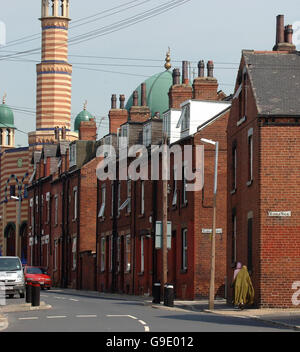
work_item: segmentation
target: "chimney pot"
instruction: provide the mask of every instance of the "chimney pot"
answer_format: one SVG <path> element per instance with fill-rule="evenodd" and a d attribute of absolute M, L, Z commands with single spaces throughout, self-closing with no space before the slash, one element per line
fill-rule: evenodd
<path fill-rule="evenodd" d="M 180 83 L 180 70 L 177 68 L 176 67 L 173 71 L 173 85 L 179 85 Z"/>
<path fill-rule="evenodd" d="M 120 101 L 120 109 L 124 109 L 125 105 L 125 95 L 120 95 L 119 99 Z"/>
<path fill-rule="evenodd" d="M 285 27 L 284 35 L 285 39 L 285 42 L 291 44 L 293 44 L 293 30 L 292 25 L 288 25 L 286 26 Z"/>
<path fill-rule="evenodd" d="M 117 99 L 115 94 L 113 94 L 111 100 L 111 109 L 116 109 L 116 103 Z"/>
<path fill-rule="evenodd" d="M 147 100 L 146 87 L 146 83 L 142 83 L 141 86 L 141 105 L 143 106 L 147 106 Z"/>
<path fill-rule="evenodd" d="M 138 106 L 138 91 L 134 91 L 133 94 L 133 106 Z"/>
<path fill-rule="evenodd" d="M 214 71 L 213 73 L 214 69 L 214 65 L 213 61 L 208 61 L 207 65 L 208 77 L 214 77 Z"/>
<path fill-rule="evenodd" d="M 182 64 L 182 84 L 187 84 L 189 83 L 188 72 L 188 65 L 189 65 L 188 61 L 183 61 Z"/>
<path fill-rule="evenodd" d="M 198 77 L 204 77 L 204 75 L 205 65 L 204 60 L 202 60 L 198 62 Z"/>
<path fill-rule="evenodd" d="M 284 43 L 285 40 L 284 36 L 284 15 L 278 15 L 277 18 L 276 36 L 276 45 L 280 43 Z"/>

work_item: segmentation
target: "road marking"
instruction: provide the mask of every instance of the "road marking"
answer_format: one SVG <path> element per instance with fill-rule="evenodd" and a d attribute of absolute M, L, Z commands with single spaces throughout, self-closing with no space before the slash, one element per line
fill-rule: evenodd
<path fill-rule="evenodd" d="M 20 320 L 36 320 L 40 318 L 37 317 L 26 317 L 22 318 L 17 318 Z"/>
<path fill-rule="evenodd" d="M 151 329 L 147 326 L 144 326 L 145 332 L 149 332 L 150 330 Z"/>
<path fill-rule="evenodd" d="M 66 316 L 47 316 L 47 319 L 55 319 L 66 318 Z"/>
<path fill-rule="evenodd" d="M 79 301 L 80 300 L 71 298 L 68 300 L 72 301 L 79 302 Z"/>
<path fill-rule="evenodd" d="M 146 325 L 146 323 L 144 321 L 140 320 L 139 321 L 142 325 Z"/>
<path fill-rule="evenodd" d="M 93 318 L 97 317 L 97 315 L 76 315 L 77 318 Z"/>
<path fill-rule="evenodd" d="M 126 315 L 130 318 L 136 320 L 137 320 L 139 319 L 135 317 L 130 315 Z"/>

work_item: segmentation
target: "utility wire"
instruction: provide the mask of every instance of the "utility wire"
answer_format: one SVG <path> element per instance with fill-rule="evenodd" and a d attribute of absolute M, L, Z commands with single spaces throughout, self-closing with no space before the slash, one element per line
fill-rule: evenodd
<path fill-rule="evenodd" d="M 151 9 L 143 12 L 139 14 L 117 22 L 112 24 L 93 31 L 89 32 L 85 34 L 73 37 L 69 41 L 69 45 L 73 45 L 88 41 L 96 38 L 102 36 L 121 30 L 146 20 L 163 13 L 191 1 L 192 0 L 179 0 L 175 1 L 173 0 Z M 30 55 L 33 53 L 39 52 L 41 49 L 40 47 L 33 49 L 17 52 L 19 53 L 4 56 L 0 57 L 0 61 L 8 58 L 19 57 Z M 56 48 L 63 46 L 63 44 L 56 46 Z"/>
<path fill-rule="evenodd" d="M 110 9 L 99 12 L 93 15 L 88 16 L 77 20 L 72 21 L 72 26 L 71 24 L 70 29 L 75 28 L 81 26 L 85 24 L 90 24 L 90 23 L 103 18 L 111 16 L 116 13 L 106 15 L 108 16 L 101 17 L 92 21 L 89 21 L 82 24 L 76 25 L 74 26 L 75 23 L 81 22 L 85 20 L 93 18 L 105 13 L 107 13 L 116 9 L 119 9 L 133 3 L 140 1 L 141 0 L 135 0 L 119 5 Z M 41 38 L 41 34 L 40 32 L 35 34 L 27 36 L 11 41 L 6 44 L 6 47 L 9 47 L 26 43 L 27 42 L 39 39 Z M 140 5 L 150 1 L 152 0 L 146 0 L 139 4 L 135 4 L 134 6 L 136 6 L 140 6 Z M 133 6 L 130 7 L 119 11 L 117 13 L 131 9 Z M 24 40 L 24 39 L 28 39 L 29 40 Z"/>

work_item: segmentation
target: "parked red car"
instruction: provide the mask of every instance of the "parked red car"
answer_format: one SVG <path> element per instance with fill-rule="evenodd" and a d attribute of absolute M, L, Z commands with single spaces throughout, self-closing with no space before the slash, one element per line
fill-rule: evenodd
<path fill-rule="evenodd" d="M 52 281 L 51 278 L 47 272 L 45 268 L 41 267 L 29 266 L 26 265 L 24 268 L 24 272 L 25 280 L 26 282 L 31 281 L 38 281 L 42 289 L 50 289 L 52 285 Z"/>

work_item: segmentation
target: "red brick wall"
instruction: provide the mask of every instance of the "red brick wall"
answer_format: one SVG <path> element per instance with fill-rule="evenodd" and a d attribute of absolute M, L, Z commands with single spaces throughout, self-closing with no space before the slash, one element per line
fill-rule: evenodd
<path fill-rule="evenodd" d="M 299 184 L 297 172 L 300 162 L 297 146 L 300 135 L 300 129 L 296 126 L 266 126 L 264 118 L 259 119 L 250 81 L 247 92 L 247 108 L 246 112 L 247 120 L 238 127 L 237 122 L 242 117 L 239 113 L 238 99 L 234 99 L 229 120 L 228 137 L 228 225 L 227 268 L 228 283 L 232 278 L 233 272 L 231 268 L 232 262 L 232 236 L 233 230 L 232 217 L 233 209 L 236 209 L 237 223 L 237 260 L 248 266 L 248 217 L 252 212 L 253 220 L 252 243 L 252 266 L 251 277 L 255 291 L 255 305 L 262 307 L 293 307 L 291 299 L 293 294 L 292 283 L 299 280 L 300 275 L 299 252 L 300 242 L 297 236 L 300 224 L 299 217 L 300 208 L 298 204 Z M 253 128 L 253 182 L 247 185 L 248 177 L 248 130 Z M 236 191 L 231 194 L 232 186 L 232 148 L 234 142 L 237 146 L 237 184 Z M 291 211 L 293 216 L 284 218 L 267 216 L 269 211 Z M 232 290 L 228 289 L 228 300 L 231 301 Z M 243 59 L 240 67 L 243 68 Z"/>
<path fill-rule="evenodd" d="M 260 201 L 261 230 L 260 249 L 261 277 L 260 304 L 263 306 L 273 306 L 292 307 L 292 296 L 295 291 L 292 290 L 292 284 L 300 279 L 300 262 L 299 258 L 300 248 L 300 241 L 299 237 L 300 229 L 300 206 L 299 202 L 300 190 L 299 176 L 298 171 L 300 167 L 299 143 L 300 137 L 300 127 L 296 126 L 288 127 L 280 127 L 271 126 L 267 127 L 261 127 L 260 132 L 261 145 L 260 152 L 260 159 L 261 167 L 260 182 L 261 186 Z M 268 211 L 291 211 L 291 217 L 272 217 L 268 216 Z"/>

